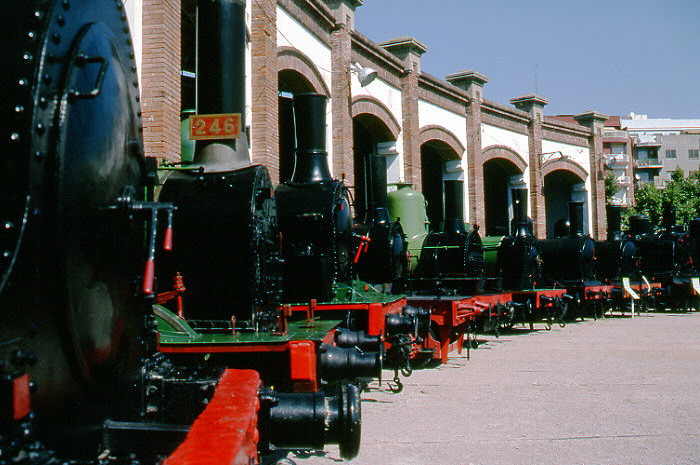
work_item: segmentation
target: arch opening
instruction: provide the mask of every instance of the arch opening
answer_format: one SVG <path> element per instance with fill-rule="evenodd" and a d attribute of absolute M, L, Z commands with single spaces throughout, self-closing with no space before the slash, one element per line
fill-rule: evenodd
<path fill-rule="evenodd" d="M 489 236 L 499 236 L 509 234 L 509 228 L 510 220 L 513 216 L 511 192 L 512 188 L 525 185 L 522 179 L 523 171 L 510 160 L 502 158 L 491 158 L 483 164 L 484 184 L 485 234 Z"/>

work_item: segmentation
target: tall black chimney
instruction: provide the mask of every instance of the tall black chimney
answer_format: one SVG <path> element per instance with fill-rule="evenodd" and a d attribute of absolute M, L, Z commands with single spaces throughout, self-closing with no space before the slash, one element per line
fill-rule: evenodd
<path fill-rule="evenodd" d="M 371 221 L 378 223 L 386 223 L 391 221 L 388 209 L 387 176 L 387 161 L 386 156 L 380 155 L 371 155 L 370 160 L 372 181 L 371 179 L 372 191 L 371 212 L 372 216 Z"/>
<path fill-rule="evenodd" d="M 463 213 L 463 181 L 459 180 L 444 180 L 445 206 L 445 215 L 444 232 L 458 234 L 466 232 Z"/>
<path fill-rule="evenodd" d="M 513 223 L 511 227 L 511 234 L 515 236 L 526 236 L 530 235 L 527 212 L 528 206 L 528 190 L 525 188 L 517 188 L 511 190 L 511 194 L 513 203 Z"/>
<path fill-rule="evenodd" d="M 282 183 L 290 181 L 294 170 L 294 156 L 295 144 L 294 121 L 293 98 L 280 96 L 278 100 L 279 130 L 278 136 L 279 138 L 279 181 Z"/>
<path fill-rule="evenodd" d="M 663 208 L 663 218 L 662 216 L 663 227 L 666 232 L 673 232 L 674 228 L 676 225 L 676 212 L 677 210 L 674 204 L 666 203 Z"/>
<path fill-rule="evenodd" d="M 584 235 L 584 202 L 578 201 L 572 201 L 568 203 L 569 214 L 570 228 L 570 236 L 577 236 Z"/>
<path fill-rule="evenodd" d="M 294 95 L 294 108 L 297 148 L 295 153 L 296 157 L 294 170 L 291 182 L 299 184 L 329 181 L 332 180 L 328 164 L 328 155 L 326 149 L 326 110 L 327 96 L 320 94 L 307 93 Z"/>
<path fill-rule="evenodd" d="M 246 37 L 245 14 L 245 0 L 207 0 L 197 2 L 198 16 L 197 40 L 198 44 L 197 85 L 197 113 L 201 115 L 239 113 L 241 117 L 240 124 L 241 137 L 237 139 L 198 140 L 195 145 L 194 163 L 217 165 L 224 169 L 229 169 L 238 165 L 250 163 L 245 128 L 245 96 L 246 92 L 245 77 L 245 43 Z"/>
<path fill-rule="evenodd" d="M 622 239 L 621 220 L 621 213 L 622 207 L 618 205 L 606 205 L 607 227 L 607 235 L 606 239 L 609 241 L 616 241 Z"/>

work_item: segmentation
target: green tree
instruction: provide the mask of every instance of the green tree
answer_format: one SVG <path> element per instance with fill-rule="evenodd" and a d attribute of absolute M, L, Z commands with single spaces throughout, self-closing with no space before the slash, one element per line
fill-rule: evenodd
<path fill-rule="evenodd" d="M 608 170 L 606 175 L 604 179 L 604 183 L 606 203 L 609 204 L 611 203 L 611 200 L 614 196 L 620 189 L 620 187 L 617 183 L 617 179 L 613 171 Z"/>
<path fill-rule="evenodd" d="M 700 173 L 696 171 L 687 176 L 679 166 L 671 175 L 671 179 L 664 189 L 659 189 L 652 183 L 647 183 L 637 189 L 635 196 L 636 206 L 632 209 L 631 214 L 646 214 L 654 226 L 661 227 L 662 221 L 663 206 L 667 203 L 675 205 L 677 210 L 677 224 L 687 225 L 690 220 L 700 216 Z"/>

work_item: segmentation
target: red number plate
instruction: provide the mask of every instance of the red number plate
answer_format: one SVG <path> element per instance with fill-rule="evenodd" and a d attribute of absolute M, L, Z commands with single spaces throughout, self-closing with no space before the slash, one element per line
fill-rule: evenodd
<path fill-rule="evenodd" d="M 229 139 L 233 139 L 241 137 L 241 114 L 235 114 L 194 115 L 189 116 L 189 140 Z"/>

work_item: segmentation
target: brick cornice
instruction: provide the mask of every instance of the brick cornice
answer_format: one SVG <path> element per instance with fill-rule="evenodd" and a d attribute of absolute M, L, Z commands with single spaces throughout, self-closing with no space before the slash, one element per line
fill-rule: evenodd
<path fill-rule="evenodd" d="M 351 33 L 353 53 L 357 53 L 370 59 L 376 63 L 381 64 L 381 68 L 386 68 L 390 73 L 398 77 L 403 73 L 403 62 L 399 59 L 356 30 Z"/>
<path fill-rule="evenodd" d="M 438 78 L 423 72 L 419 77 L 419 86 L 429 92 L 431 92 L 454 101 L 458 105 L 464 106 L 468 103 L 469 99 L 468 93 Z"/>

